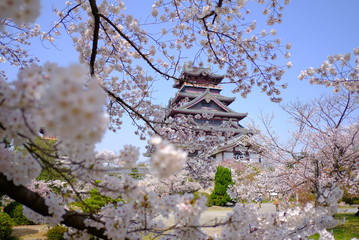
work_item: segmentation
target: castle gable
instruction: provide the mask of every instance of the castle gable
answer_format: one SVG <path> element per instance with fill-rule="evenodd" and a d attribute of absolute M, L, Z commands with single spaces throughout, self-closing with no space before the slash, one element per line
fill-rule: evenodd
<path fill-rule="evenodd" d="M 201 110 L 206 111 L 215 111 L 226 112 L 235 113 L 234 111 L 229 108 L 219 100 L 218 100 L 208 89 L 205 91 L 200 95 L 191 101 L 181 106 L 180 108 L 183 109 Z"/>

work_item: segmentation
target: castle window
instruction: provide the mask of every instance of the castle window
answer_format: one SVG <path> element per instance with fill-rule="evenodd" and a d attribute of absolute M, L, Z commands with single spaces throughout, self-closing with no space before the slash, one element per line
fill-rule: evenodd
<path fill-rule="evenodd" d="M 250 160 L 249 155 L 249 153 L 248 152 L 236 151 L 233 153 L 234 159 L 242 161 L 245 160 L 249 161 Z"/>
<path fill-rule="evenodd" d="M 243 160 L 245 158 L 245 154 L 244 153 L 239 151 L 240 152 L 234 152 L 234 159 L 241 160 Z"/>

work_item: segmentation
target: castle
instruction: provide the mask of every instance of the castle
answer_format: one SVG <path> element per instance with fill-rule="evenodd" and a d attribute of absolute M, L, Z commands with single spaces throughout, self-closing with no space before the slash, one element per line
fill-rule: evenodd
<path fill-rule="evenodd" d="M 247 113 L 240 113 L 229 108 L 229 105 L 235 101 L 235 97 L 228 97 L 220 94 L 222 87 L 219 85 L 225 76 L 213 74 L 210 68 L 193 67 L 191 68 L 185 67 L 179 79 L 175 83 L 173 87 L 178 89 L 177 93 L 169 102 L 167 109 L 166 118 L 170 117 L 174 118 L 178 116 L 193 116 L 192 124 L 208 134 L 214 134 L 218 133 L 220 143 L 205 152 L 206 157 L 214 158 L 218 161 L 231 160 L 238 161 L 257 162 L 261 161 L 258 151 L 259 146 L 250 141 L 250 136 L 253 136 L 252 132 L 242 126 L 239 122 L 247 116 Z M 228 135 L 229 132 L 231 137 L 220 137 Z"/>

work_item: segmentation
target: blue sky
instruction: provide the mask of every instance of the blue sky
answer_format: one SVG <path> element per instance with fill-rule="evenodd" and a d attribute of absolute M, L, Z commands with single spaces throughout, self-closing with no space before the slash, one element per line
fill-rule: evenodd
<path fill-rule="evenodd" d="M 301 71 L 311 66 L 316 67 L 331 54 L 351 52 L 353 48 L 359 47 L 359 16 L 357 12 L 359 5 L 359 0 L 294 0 L 283 10 L 283 23 L 272 27 L 277 30 L 277 35 L 284 43 L 288 42 L 292 43 L 291 57 L 289 60 L 293 63 L 293 67 L 287 71 L 283 77 L 284 82 L 288 82 L 288 88 L 282 94 L 284 104 L 297 99 L 301 101 L 308 101 L 320 95 L 332 91 L 322 86 L 314 86 L 304 81 L 299 81 L 297 77 Z M 248 112 L 250 118 L 256 121 L 261 110 L 265 114 L 274 113 L 275 119 L 273 123 L 276 131 L 286 140 L 290 126 L 287 122 L 289 117 L 282 112 L 277 104 L 270 102 L 268 97 L 260 92 L 254 91 L 245 99 L 230 93 L 230 86 L 224 86 L 221 94 L 229 96 L 236 96 L 237 100 L 230 107 L 234 110 L 240 112 Z M 56 44 L 57 49 L 47 43 L 35 43 L 32 52 L 39 56 L 42 62 L 49 61 L 55 61 L 65 66 L 78 61 L 77 55 L 72 48 L 71 42 L 67 36 L 62 36 Z M 139 141 L 132 131 L 131 124 L 127 124 L 118 134 L 107 133 L 101 143 L 97 146 L 98 150 L 110 149 L 118 152 L 124 144 L 130 144 L 139 145 L 144 148 L 145 143 Z M 177 90 L 172 88 L 172 82 L 158 79 L 154 95 L 156 102 L 165 105 Z M 133 12 L 137 15 L 148 16 L 153 1 L 145 0 L 124 1 L 131 4 L 127 6 L 128 12 Z M 52 6 L 49 0 L 42 0 L 42 14 L 38 21 L 45 29 L 49 29 L 51 23 L 50 19 L 56 19 L 50 17 L 49 10 Z M 10 70 L 7 66 L 1 65 L 0 70 Z M 14 73 L 9 77 L 15 77 Z"/>

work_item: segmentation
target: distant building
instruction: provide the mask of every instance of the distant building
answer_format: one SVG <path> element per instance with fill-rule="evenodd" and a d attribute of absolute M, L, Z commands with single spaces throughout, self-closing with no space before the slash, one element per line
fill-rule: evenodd
<path fill-rule="evenodd" d="M 210 68 L 193 67 L 184 69 L 179 79 L 175 83 L 173 87 L 178 89 L 177 93 L 169 102 L 166 117 L 170 117 L 175 118 L 179 116 L 193 116 L 192 124 L 200 129 L 210 135 L 217 135 L 221 143 L 207 151 L 206 157 L 212 157 L 219 161 L 227 160 L 244 161 L 251 161 L 260 162 L 260 158 L 258 154 L 258 146 L 250 142 L 250 136 L 253 134 L 249 130 L 244 128 L 240 123 L 247 115 L 247 113 L 240 113 L 229 108 L 229 105 L 235 101 L 235 97 L 228 97 L 220 94 L 222 87 L 219 85 L 225 76 L 213 74 Z"/>

